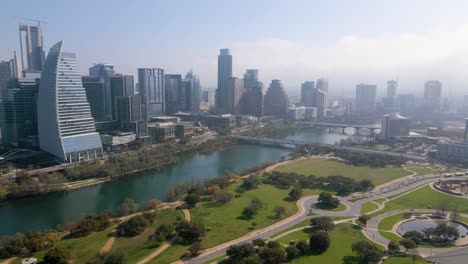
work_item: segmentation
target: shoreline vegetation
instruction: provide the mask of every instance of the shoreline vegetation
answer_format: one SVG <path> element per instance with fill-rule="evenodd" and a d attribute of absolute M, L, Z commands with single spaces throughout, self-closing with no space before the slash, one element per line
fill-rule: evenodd
<path fill-rule="evenodd" d="M 147 148 L 117 156 L 113 156 L 106 160 L 96 160 L 82 163 L 78 166 L 66 169 L 62 172 L 42 173 L 36 177 L 30 176 L 27 171 L 19 172 L 14 180 L 3 179 L 0 183 L 0 201 L 5 200 L 40 195 L 52 192 L 66 191 L 104 183 L 124 177 L 133 176 L 153 171 L 159 171 L 168 166 L 174 165 L 191 156 L 199 154 L 210 154 L 214 152 L 234 146 L 237 142 L 223 138 L 217 138 L 198 144 L 193 143 L 183 144 L 169 143 L 153 148 Z"/>

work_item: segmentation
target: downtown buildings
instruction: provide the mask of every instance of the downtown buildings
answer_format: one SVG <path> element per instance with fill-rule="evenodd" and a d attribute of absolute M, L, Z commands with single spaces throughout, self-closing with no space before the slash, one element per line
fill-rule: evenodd
<path fill-rule="evenodd" d="M 375 112 L 376 96 L 376 89 L 377 89 L 376 85 L 360 84 L 359 83 L 356 87 L 356 111 L 358 114 L 365 115 L 370 115 L 374 113 Z"/>
<path fill-rule="evenodd" d="M 313 81 L 307 81 L 302 84 L 301 89 L 301 103 L 306 107 L 315 107 L 317 110 L 317 118 L 322 118 L 326 117 L 328 108 L 328 93 L 327 95 L 328 87 L 328 81 L 322 78 L 317 81 L 317 87 Z"/>
<path fill-rule="evenodd" d="M 287 116 L 290 103 L 288 97 L 280 80 L 272 80 L 264 97 L 264 114 L 268 116 L 269 115 L 275 116 L 277 117 L 286 118 Z"/>

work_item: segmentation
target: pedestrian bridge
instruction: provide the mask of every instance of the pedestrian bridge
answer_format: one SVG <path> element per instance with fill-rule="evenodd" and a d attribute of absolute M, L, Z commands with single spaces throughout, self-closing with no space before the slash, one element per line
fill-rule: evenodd
<path fill-rule="evenodd" d="M 341 124 L 322 122 L 307 122 L 303 121 L 305 122 L 298 122 L 299 125 L 306 126 L 318 126 L 330 128 L 329 129 L 331 133 L 333 129 L 339 129 L 342 134 L 345 134 L 345 129 L 347 128 L 351 128 L 355 130 L 355 134 L 360 135 L 366 135 L 373 136 L 379 134 L 381 131 L 381 126 L 379 125 L 359 125 L 345 124 Z M 369 134 L 366 134 L 365 131 L 369 131 Z"/>

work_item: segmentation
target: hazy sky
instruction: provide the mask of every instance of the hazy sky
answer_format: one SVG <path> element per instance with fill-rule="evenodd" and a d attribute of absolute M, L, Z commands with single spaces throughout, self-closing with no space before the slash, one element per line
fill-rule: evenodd
<path fill-rule="evenodd" d="M 182 1 L 130 0 L 82 0 L 78 1 L 58 0 L 2 0 L 0 22 L 0 60 L 10 59 L 14 50 L 19 50 L 18 22 L 34 22 L 25 20 L 20 17 L 41 19 L 48 22 L 43 26 L 46 51 L 57 41 L 64 40 L 65 50 L 76 52 L 83 74 L 93 63 L 102 62 L 114 64 L 118 73 L 135 74 L 138 67 L 163 67 L 167 73 L 184 73 L 191 69 L 198 74 L 205 88 L 215 88 L 217 56 L 220 48 L 231 48 L 234 64 L 234 74 L 240 78 L 247 67 L 260 69 L 260 79 L 267 85 L 273 79 L 281 79 L 288 90 L 297 92 L 303 81 L 326 77 L 330 80 L 330 93 L 352 95 L 356 84 L 360 82 L 378 84 L 379 95 L 384 92 L 387 79 L 399 76 L 399 93 L 413 92 L 421 95 L 425 79 L 437 79 L 443 82 L 444 94 L 468 94 L 468 1 L 392 0 L 371 0 L 283 1 L 267 0 L 263 1 L 191 0 Z"/>

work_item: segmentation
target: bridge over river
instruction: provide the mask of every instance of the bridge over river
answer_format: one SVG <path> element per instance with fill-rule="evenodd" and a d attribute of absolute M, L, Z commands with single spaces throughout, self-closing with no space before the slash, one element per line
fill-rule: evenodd
<path fill-rule="evenodd" d="M 341 133 L 345 135 L 345 129 L 348 128 L 352 128 L 356 131 L 355 133 L 359 135 L 368 135 L 363 132 L 366 131 L 370 131 L 370 136 L 376 135 L 380 133 L 381 131 L 381 126 L 377 124 L 373 125 L 363 125 L 341 124 L 333 123 L 321 122 L 298 122 L 299 125 L 306 126 L 317 126 L 326 127 L 330 129 L 330 130 L 335 129 L 340 129 Z"/>
<path fill-rule="evenodd" d="M 236 139 L 240 141 L 248 142 L 258 144 L 270 145 L 274 145 L 284 147 L 291 147 L 309 145 L 328 147 L 337 150 L 346 150 L 352 152 L 367 154 L 384 155 L 396 157 L 402 157 L 410 160 L 421 161 L 427 161 L 429 158 L 422 156 L 405 154 L 396 152 L 385 151 L 373 149 L 353 147 L 336 145 L 321 143 L 310 142 L 298 140 L 286 139 L 275 139 L 271 138 L 255 137 L 235 135 L 231 135 L 230 138 Z"/>

